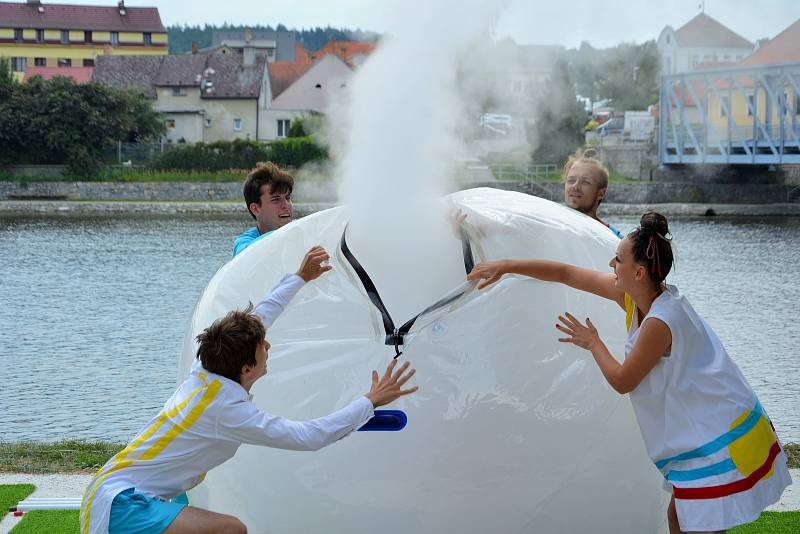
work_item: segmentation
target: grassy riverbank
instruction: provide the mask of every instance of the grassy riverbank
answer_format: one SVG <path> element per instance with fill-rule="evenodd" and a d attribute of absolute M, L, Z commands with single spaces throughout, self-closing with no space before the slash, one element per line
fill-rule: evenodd
<path fill-rule="evenodd" d="M 53 443 L 31 442 L 22 442 L 16 443 L 0 442 L 0 472 L 40 474 L 63 473 L 92 473 L 99 468 L 116 453 L 124 448 L 125 444 L 99 441 L 95 442 L 66 440 Z"/>
<path fill-rule="evenodd" d="M 68 440 L 53 443 L 31 442 L 9 443 L 0 441 L 0 472 L 41 474 L 58 473 L 93 473 L 115 454 L 124 448 L 125 444 L 109 442 L 92 442 Z M 800 468 L 800 444 L 786 444 L 784 448 L 791 468 Z"/>

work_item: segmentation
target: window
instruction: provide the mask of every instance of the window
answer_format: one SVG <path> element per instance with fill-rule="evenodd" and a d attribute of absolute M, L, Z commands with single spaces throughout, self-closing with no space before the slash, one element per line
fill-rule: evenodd
<path fill-rule="evenodd" d="M 23 30 L 21 29 L 14 29 L 14 38 L 15 42 L 22 42 L 23 40 Z"/>
<path fill-rule="evenodd" d="M 172 96 L 186 96 L 187 92 L 186 88 L 182 87 L 173 87 L 172 90 Z"/>
<path fill-rule="evenodd" d="M 64 44 L 69 44 L 69 32 L 66 30 L 61 30 L 61 43 Z"/>
<path fill-rule="evenodd" d="M 267 55 L 270 59 L 271 58 L 274 56 L 274 49 L 271 49 L 271 48 L 267 50 Z"/>
<path fill-rule="evenodd" d="M 241 120 L 240 118 L 236 118 L 234 119 L 233 120 L 233 130 L 236 131 L 241 131 Z"/>
<path fill-rule="evenodd" d="M 175 129 L 176 127 L 176 121 L 173 119 L 166 119 L 165 122 L 167 128 L 170 129 Z"/>
<path fill-rule="evenodd" d="M 666 36 L 666 44 L 670 44 L 670 36 L 668 33 Z"/>
<path fill-rule="evenodd" d="M 94 63 L 94 59 L 83 59 L 82 63 L 83 67 L 94 67 L 95 61 Z"/>
<path fill-rule="evenodd" d="M 149 32 L 145 32 L 143 35 L 144 44 L 147 46 L 151 46 L 152 44 L 152 34 Z"/>
<path fill-rule="evenodd" d="M 695 68 L 699 63 L 699 56 L 697 55 L 692 55 L 690 61 L 691 68 Z"/>
<path fill-rule="evenodd" d="M 87 43 L 92 43 L 92 32 L 90 31 L 84 31 L 84 42 Z"/>
<path fill-rule="evenodd" d="M 672 73 L 671 62 L 671 56 L 664 56 L 663 59 L 664 72 L 668 73 Z"/>
<path fill-rule="evenodd" d="M 516 79 L 513 83 L 512 92 L 515 93 L 522 93 L 523 89 L 523 85 L 522 81 Z"/>
<path fill-rule="evenodd" d="M 795 97 L 795 114 L 800 115 L 800 94 L 796 94 Z"/>
<path fill-rule="evenodd" d="M 753 112 L 755 109 L 756 103 L 754 94 L 749 94 L 751 95 L 747 95 L 748 106 L 747 109 L 747 114 L 748 118 L 753 116 Z"/>
<path fill-rule="evenodd" d="M 42 29 L 37 29 L 36 32 L 36 42 L 39 43 L 43 43 L 44 41 L 44 30 Z"/>
<path fill-rule="evenodd" d="M 34 65 L 37 67 L 45 67 L 46 65 L 46 58 L 36 57 L 38 58 L 34 58 Z"/>
<path fill-rule="evenodd" d="M 59 58 L 58 61 L 58 67 L 70 67 L 72 66 L 72 62 L 70 58 Z"/>
<path fill-rule="evenodd" d="M 277 137 L 282 138 L 287 137 L 290 126 L 290 120 L 286 119 L 281 119 L 277 121 Z"/>
<path fill-rule="evenodd" d="M 726 54 L 723 56 L 723 60 L 726 62 L 730 62 L 731 60 L 731 56 L 730 54 Z"/>
<path fill-rule="evenodd" d="M 729 108 L 730 106 L 729 98 L 726 96 L 721 96 L 720 101 L 720 108 L 719 115 L 722 119 L 723 118 L 727 117 L 726 107 Z"/>
<path fill-rule="evenodd" d="M 26 66 L 27 58 L 21 57 L 11 57 L 11 67 L 12 71 L 17 72 L 25 72 Z"/>
<path fill-rule="evenodd" d="M 208 128 L 212 126 L 212 119 L 210 118 L 206 118 L 204 122 L 205 126 L 206 127 Z"/>
<path fill-rule="evenodd" d="M 119 45 L 119 33 L 113 30 L 110 34 L 110 43 L 115 46 Z"/>

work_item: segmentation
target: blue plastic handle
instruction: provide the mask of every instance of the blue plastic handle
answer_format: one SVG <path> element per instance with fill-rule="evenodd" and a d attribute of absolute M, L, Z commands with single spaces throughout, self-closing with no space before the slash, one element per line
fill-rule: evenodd
<path fill-rule="evenodd" d="M 357 431 L 400 431 L 407 425 L 407 416 L 403 411 L 397 410 L 376 410 L 373 417 Z"/>

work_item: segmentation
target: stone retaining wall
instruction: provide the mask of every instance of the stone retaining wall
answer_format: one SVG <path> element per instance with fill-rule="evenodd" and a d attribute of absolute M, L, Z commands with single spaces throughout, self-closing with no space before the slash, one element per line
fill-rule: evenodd
<path fill-rule="evenodd" d="M 237 182 L 50 182 L 18 182 L 0 181 L 0 199 L 24 198 L 29 199 L 34 197 L 49 198 L 66 198 L 72 200 L 91 199 L 124 200 L 225 201 L 240 201 L 244 203 L 241 183 Z M 323 202 L 333 200 L 337 197 L 335 184 L 328 182 L 299 182 L 295 184 L 294 198 L 301 202 Z"/>
<path fill-rule="evenodd" d="M 183 201 L 230 201 L 243 202 L 240 183 L 234 182 L 195 183 L 191 182 L 11 182 L 0 182 L 0 200 L 64 198 L 70 200 L 160 200 Z M 760 204 L 800 201 L 800 191 L 797 186 L 772 184 L 743 184 L 642 182 L 610 185 L 607 197 L 607 202 L 627 204 L 678 203 Z M 563 184 L 556 182 L 492 182 L 460 184 L 459 189 L 483 186 L 522 192 L 557 201 L 563 200 Z M 337 198 L 336 185 L 329 182 L 300 182 L 295 185 L 294 200 L 300 203 L 335 202 Z"/>

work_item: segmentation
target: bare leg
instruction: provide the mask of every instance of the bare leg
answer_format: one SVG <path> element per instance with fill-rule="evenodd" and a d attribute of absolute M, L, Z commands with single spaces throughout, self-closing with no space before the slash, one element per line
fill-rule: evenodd
<path fill-rule="evenodd" d="M 247 534 L 247 527 L 238 519 L 232 516 L 209 511 L 204 509 L 187 506 L 180 513 L 168 528 L 163 534 Z"/>
<path fill-rule="evenodd" d="M 681 530 L 679 524 L 675 504 L 674 497 L 671 497 L 670 503 L 668 507 L 667 514 L 669 530 L 670 534 L 685 534 Z"/>

